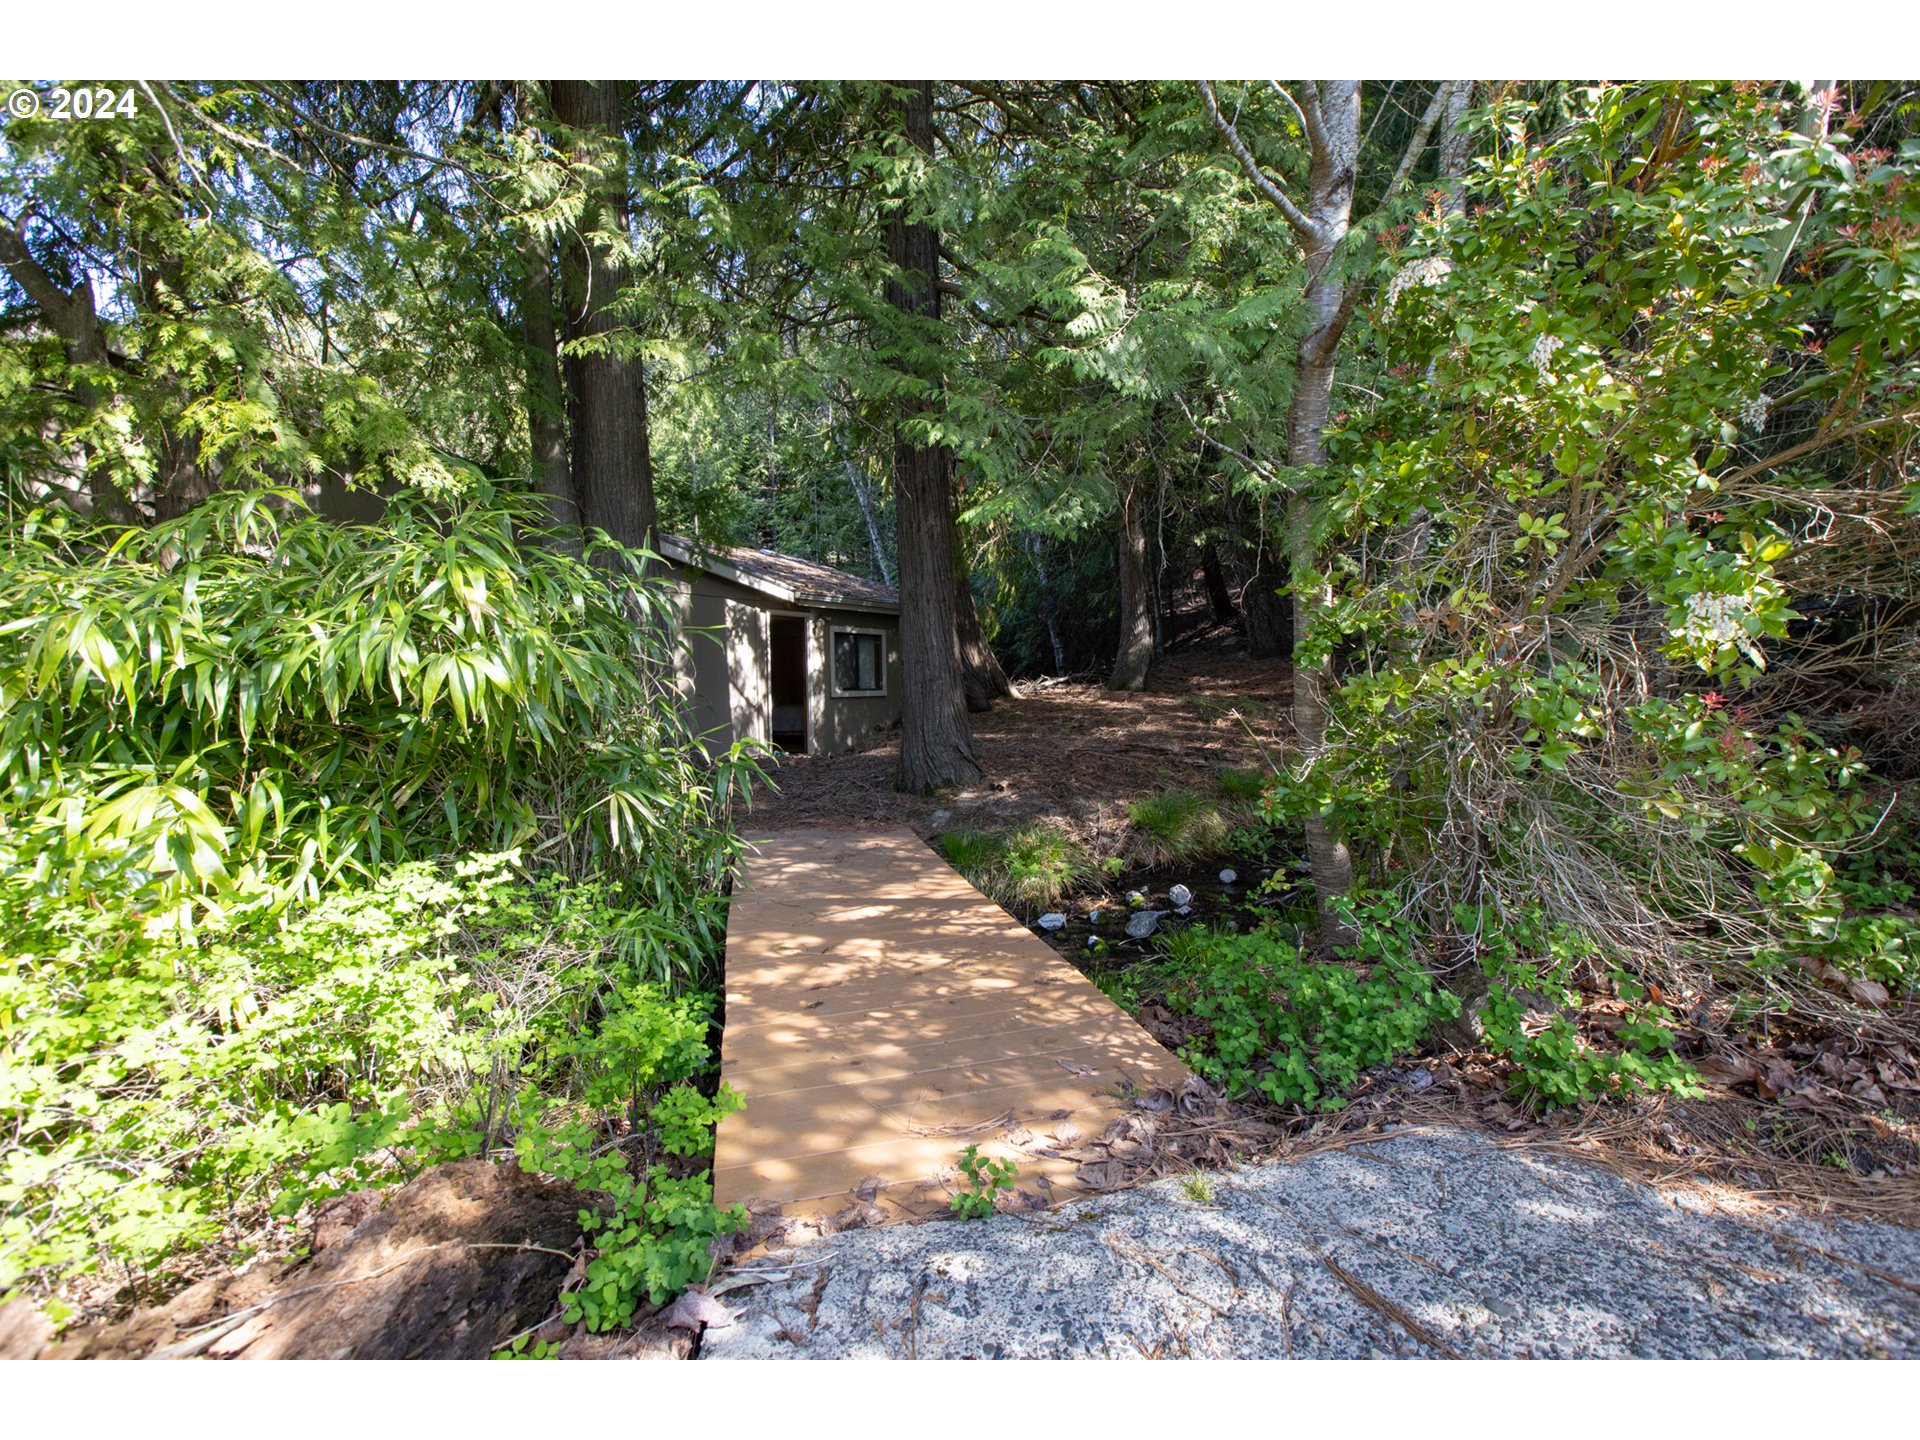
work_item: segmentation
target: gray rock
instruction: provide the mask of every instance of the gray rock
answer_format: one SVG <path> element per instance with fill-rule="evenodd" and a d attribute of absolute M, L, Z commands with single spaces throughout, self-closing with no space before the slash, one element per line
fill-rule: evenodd
<path fill-rule="evenodd" d="M 1165 912 L 1154 910 L 1141 910 L 1130 918 L 1126 927 L 1127 937 L 1135 939 L 1145 939 L 1153 934 Z"/>
<path fill-rule="evenodd" d="M 1147 898 L 1143 891 L 1134 890 L 1129 892 L 1126 897 L 1129 905 L 1137 907 L 1145 904 Z"/>
<path fill-rule="evenodd" d="M 1058 912 L 1049 912 L 1039 916 L 1035 923 L 1040 929 L 1051 932 L 1063 930 L 1067 922 L 1066 916 Z"/>
<path fill-rule="evenodd" d="M 1175 908 L 1174 914 L 1184 917 L 1192 913 L 1192 906 L 1187 904 L 1182 904 Z"/>
<path fill-rule="evenodd" d="M 952 812 L 947 809 L 936 809 L 929 817 L 929 827 L 937 831 L 952 819 Z"/>
<path fill-rule="evenodd" d="M 1230 867 L 1219 872 L 1219 881 L 1224 885 L 1234 885 L 1238 879 L 1237 872 Z"/>
<path fill-rule="evenodd" d="M 1099 910 L 1095 910 L 1089 913 L 1088 920 L 1090 924 L 1096 926 L 1101 923 L 1103 912 Z"/>
<path fill-rule="evenodd" d="M 1332 1358 L 1435 1353 L 1358 1297 L 1320 1258 L 1323 1254 L 1414 1317 L 1455 1354 L 1495 1357 L 1883 1356 L 1920 1359 L 1920 1306 L 1860 1263 L 1896 1276 L 1920 1275 L 1920 1232 L 1895 1225 L 1688 1211 L 1606 1169 L 1519 1146 L 1507 1150 L 1472 1131 L 1407 1130 L 1363 1148 L 1213 1172 L 1213 1203 L 1195 1206 L 1174 1178 L 1037 1212 L 856 1230 L 757 1259 L 711 1286 L 737 1314 L 736 1324 L 704 1333 L 702 1358 L 1133 1357 L 1155 1347 L 1200 1358 Z M 1842 1261 L 1788 1244 L 1796 1234 Z M 1526 1302 L 1508 1298 L 1524 1276 Z M 1717 1298 L 1701 1303 L 1705 1276 Z"/>
<path fill-rule="evenodd" d="M 1169 899 L 1176 908 L 1188 906 L 1193 898 L 1191 889 L 1183 884 L 1175 884 L 1169 892 Z"/>

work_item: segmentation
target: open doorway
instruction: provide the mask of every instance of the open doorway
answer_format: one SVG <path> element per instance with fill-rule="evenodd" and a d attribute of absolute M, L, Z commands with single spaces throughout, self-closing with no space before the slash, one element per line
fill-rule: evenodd
<path fill-rule="evenodd" d="M 771 620 L 770 733 L 774 746 L 790 753 L 808 753 L 807 621 L 805 617 L 775 615 Z"/>

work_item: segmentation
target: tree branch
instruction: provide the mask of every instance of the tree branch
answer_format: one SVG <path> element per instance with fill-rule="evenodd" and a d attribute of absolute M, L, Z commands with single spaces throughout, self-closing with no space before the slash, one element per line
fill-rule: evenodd
<path fill-rule="evenodd" d="M 1318 82 L 1308 80 L 1303 91 L 1305 99 L 1296 104 L 1296 110 L 1301 113 L 1310 143 L 1317 152 L 1324 153 L 1331 149 L 1321 110 Z M 1279 89 L 1292 100 L 1292 96 L 1276 83 L 1274 88 Z"/>
<path fill-rule="evenodd" d="M 1267 176 L 1232 124 L 1222 112 L 1210 82 L 1202 80 L 1197 82 L 1207 113 L 1258 192 L 1276 206 L 1293 229 L 1308 243 L 1318 241 L 1318 233 L 1310 220 L 1299 209 L 1280 186 Z"/>
<path fill-rule="evenodd" d="M 1433 131 L 1445 109 L 1447 101 L 1456 86 L 1469 82 L 1451 81 L 1438 86 L 1412 137 L 1393 177 L 1382 196 L 1383 201 L 1393 196 L 1407 181 L 1421 154 L 1425 151 Z"/>
<path fill-rule="evenodd" d="M 0 214 L 0 261 L 63 339 L 72 340 L 73 300 L 32 256 L 16 223 L 9 217 Z"/>

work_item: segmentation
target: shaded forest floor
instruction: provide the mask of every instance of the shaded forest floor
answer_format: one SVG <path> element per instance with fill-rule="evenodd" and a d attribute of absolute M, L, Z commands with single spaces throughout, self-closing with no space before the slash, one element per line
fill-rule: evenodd
<path fill-rule="evenodd" d="M 735 820 L 746 831 L 815 827 L 873 828 L 906 825 L 924 838 L 968 824 L 995 829 L 1050 818 L 1096 853 L 1118 853 L 1126 828 L 1125 804 L 1168 789 L 1211 792 L 1220 768 L 1252 765 L 1289 744 L 1290 669 L 1284 660 L 1247 660 L 1236 636 L 1223 630 L 1156 662 L 1145 692 L 1119 692 L 1085 681 L 1023 682 L 1019 699 L 999 701 L 991 712 L 972 716 L 977 754 L 987 774 L 983 785 L 926 797 L 902 794 L 892 787 L 900 748 L 896 732 L 870 750 L 836 757 L 783 756 L 771 772 L 773 784 L 755 787 L 750 806 L 739 807 Z"/>

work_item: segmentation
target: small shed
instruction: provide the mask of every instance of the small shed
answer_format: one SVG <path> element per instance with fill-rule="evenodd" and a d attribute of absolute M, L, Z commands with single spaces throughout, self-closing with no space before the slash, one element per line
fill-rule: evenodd
<path fill-rule="evenodd" d="M 711 752 L 747 736 L 789 753 L 821 755 L 855 751 L 900 719 L 898 593 L 888 586 L 820 564 L 766 550 L 712 547 L 671 535 L 660 535 L 654 548 L 668 564 L 667 580 L 676 595 L 682 633 L 676 679 L 697 731 Z"/>

